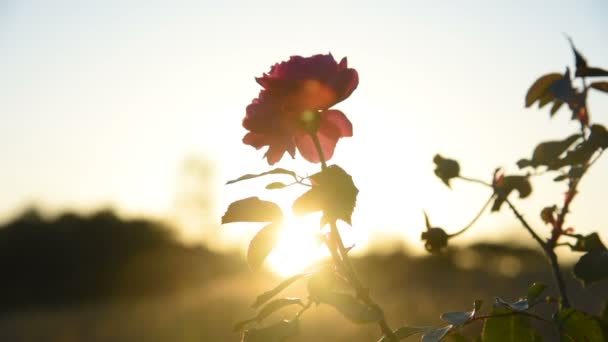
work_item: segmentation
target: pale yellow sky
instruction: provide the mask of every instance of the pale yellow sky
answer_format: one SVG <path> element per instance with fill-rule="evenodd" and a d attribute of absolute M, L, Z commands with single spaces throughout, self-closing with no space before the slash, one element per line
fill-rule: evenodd
<path fill-rule="evenodd" d="M 187 155 L 204 155 L 217 163 L 217 220 L 229 202 L 243 197 L 262 194 L 264 182 L 225 187 L 221 184 L 244 173 L 268 170 L 260 152 L 242 144 L 244 110 L 260 89 L 253 79 L 289 56 L 332 52 L 337 59 L 347 55 L 350 66 L 358 70 L 361 84 L 349 99 L 337 105 L 354 123 L 354 137 L 340 141 L 333 161 L 351 173 L 361 192 L 354 218 L 354 236 L 362 246 L 374 232 L 402 236 L 420 248 L 419 236 L 424 224 L 422 210 L 426 208 L 435 224 L 456 231 L 474 216 L 489 194 L 475 185 L 455 183 L 451 192 L 433 174 L 432 156 L 436 153 L 459 159 L 466 175 L 488 179 L 497 165 L 514 171 L 517 159 L 529 156 L 537 142 L 563 137 L 577 128 L 564 109 L 551 121 L 546 110 L 523 109 L 523 99 L 527 88 L 540 74 L 563 70 L 574 61 L 563 32 L 570 34 L 590 63 L 608 67 L 608 46 L 604 44 L 608 31 L 604 13 L 608 13 L 606 1 L 560 1 L 550 6 L 527 2 L 439 1 L 425 2 L 426 6 L 406 2 L 312 1 L 289 4 L 278 1 L 236 2 L 202 1 L 63 1 L 7 1 L 0 6 L 0 96 L 2 124 L 0 128 L 0 216 L 6 218 L 32 202 L 53 211 L 71 208 L 87 209 L 110 205 L 128 214 L 144 214 L 162 217 L 172 214 L 178 166 Z M 603 214 L 608 163 L 601 159 L 581 185 L 581 195 L 573 206 L 572 224 L 581 232 L 597 230 L 608 234 L 608 218 Z M 515 219 L 506 211 L 481 218 L 476 231 L 463 237 L 462 241 L 495 239 L 504 236 L 513 239 Z M 541 208 L 561 198 L 564 188 L 548 180 L 537 182 L 533 196 L 519 205 L 539 231 L 543 229 L 537 214 Z M 590 95 L 591 119 L 607 124 L 608 96 Z M 242 245 L 255 229 L 250 227 L 221 235 L 228 242 L 235 237 Z M 286 159 L 279 166 L 297 168 L 302 174 L 316 172 L 318 167 Z"/>

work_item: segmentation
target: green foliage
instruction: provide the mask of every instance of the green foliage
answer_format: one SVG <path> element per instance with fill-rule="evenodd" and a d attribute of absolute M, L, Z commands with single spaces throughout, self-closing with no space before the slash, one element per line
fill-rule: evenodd
<path fill-rule="evenodd" d="M 540 283 L 534 282 L 529 288 L 527 292 L 526 299 L 529 304 L 533 304 L 536 300 L 542 293 L 547 287 L 547 285 L 542 283 Z"/>
<path fill-rule="evenodd" d="M 586 59 L 582 55 L 575 47 L 573 43 L 572 39 L 568 38 L 573 52 L 575 57 L 575 64 L 576 68 L 575 77 L 589 77 L 608 76 L 608 71 L 600 68 L 588 66 Z"/>
<path fill-rule="evenodd" d="M 486 319 L 482 331 L 482 341 L 487 342 L 534 342 L 541 341 L 541 337 L 531 325 L 528 317 L 522 315 L 513 310 L 509 307 L 495 307 L 491 314 L 493 317 Z"/>
<path fill-rule="evenodd" d="M 421 341 L 424 342 L 437 342 L 441 340 L 448 333 L 452 327 L 452 325 L 448 325 L 448 326 L 437 328 L 428 332 L 423 335 Z"/>
<path fill-rule="evenodd" d="M 563 78 L 562 74 L 556 73 L 551 73 L 538 78 L 529 89 L 526 95 L 525 102 L 526 107 L 532 106 L 535 102 L 539 101 L 539 107 L 542 107 L 540 99 L 544 98 L 550 98 L 555 101 L 554 97 L 550 91 L 551 85 L 557 81 L 561 80 Z"/>
<path fill-rule="evenodd" d="M 281 182 L 273 182 L 271 183 L 267 184 L 265 188 L 269 190 L 282 189 L 286 187 L 287 185 Z"/>
<path fill-rule="evenodd" d="M 234 331 L 240 331 L 243 327 L 251 322 L 255 321 L 259 323 L 263 321 L 267 317 L 271 314 L 287 306 L 296 305 L 305 306 L 300 298 L 279 298 L 271 301 L 259 310 L 258 314 L 255 317 L 236 323 L 234 327 Z"/>
<path fill-rule="evenodd" d="M 563 140 L 557 141 L 549 141 L 541 143 L 534 149 L 532 157 L 530 160 L 526 159 L 522 159 L 517 162 L 519 168 L 530 166 L 535 168 L 541 166 L 546 166 L 550 169 L 555 169 L 559 158 L 573 143 L 581 138 L 581 134 L 573 134 Z"/>
<path fill-rule="evenodd" d="M 562 309 L 556 314 L 555 321 L 560 328 L 560 334 L 563 341 L 571 342 L 588 341 L 600 342 L 605 341 L 601 328 L 597 320 L 589 315 L 571 308 Z"/>
<path fill-rule="evenodd" d="M 449 324 L 442 327 L 411 327 L 406 325 L 392 332 L 384 319 L 383 311 L 370 298 L 368 289 L 359 282 L 334 223 L 339 219 L 350 224 L 357 198 L 358 190 L 349 174 L 337 165 L 326 166 L 318 134 L 322 132 L 320 121 L 315 121 L 313 126 L 305 128 L 315 145 L 322 167 L 321 171 L 306 178 L 299 177 L 295 172 L 280 168 L 257 174 L 247 174 L 227 183 L 231 184 L 268 175 L 285 175 L 294 178 L 294 183 L 272 182 L 266 185 L 267 190 L 282 189 L 297 183 L 311 187 L 294 201 L 291 208 L 297 216 L 322 211 L 321 226 L 332 223 L 331 232 L 326 242 L 334 263 L 309 274 L 300 274 L 287 279 L 274 288 L 258 296 L 253 305 L 254 309 L 262 306 L 257 315 L 236 325 L 235 329 L 239 330 L 253 323 L 259 324 L 268 316 L 286 307 L 296 305 L 302 308 L 291 321 L 281 321 L 264 328 L 257 327 L 244 332 L 243 341 L 283 341 L 297 333 L 299 316 L 310 308 L 313 303 L 331 306 L 352 322 L 359 323 L 378 322 L 384 335 L 379 342 L 391 341 L 391 332 L 398 340 L 422 333 L 422 342 L 438 342 L 450 334 L 452 341 L 466 341 L 465 337 L 454 330 L 477 321 L 484 321 L 481 340 L 488 342 L 540 341 L 541 337 L 531 324 L 531 316 L 546 323 L 552 322 L 529 311 L 531 307 L 548 301 L 540 299 L 547 286 L 541 283 L 532 284 L 525 295 L 513 303 L 496 297 L 493 309 L 488 315 L 478 315 L 482 302 L 476 300 L 472 310 L 442 313 L 441 319 Z M 568 181 L 566 195 L 562 205 L 546 206 L 541 212 L 541 219 L 552 228 L 548 237 L 540 237 L 507 196 L 516 190 L 521 198 L 528 198 L 532 192 L 531 178 L 544 173 L 537 171 L 523 175 L 504 175 L 501 169 L 496 169 L 491 183 L 462 176 L 460 164 L 456 160 L 445 158 L 438 154 L 433 157 L 435 175 L 450 188 L 452 179 L 456 178 L 489 187 L 492 192 L 478 215 L 463 229 L 449 236 L 442 228 L 432 226 L 425 211 L 426 230 L 420 235 L 428 251 L 437 254 L 447 249 L 449 239 L 459 235 L 473 225 L 490 204 L 492 212 L 499 211 L 506 201 L 512 212 L 545 253 L 551 264 L 561 298 L 560 309 L 553 320 L 559 327 L 563 341 L 603 341 L 602 329 L 606 329 L 606 318 L 595 318 L 571 308 L 556 255 L 555 249 L 560 246 L 570 246 L 573 251 L 585 252 L 574 268 L 574 275 L 586 285 L 608 277 L 608 251 L 596 232 L 586 236 L 572 234 L 573 228 L 564 225 L 580 179 L 608 146 L 608 130 L 602 125 L 590 124 L 587 103 L 588 88 L 608 93 L 608 82 L 594 82 L 587 85 L 585 77 L 608 76 L 608 70 L 590 66 L 570 40 L 575 62 L 574 77 L 567 66 L 564 73 L 549 73 L 538 78 L 527 91 L 524 106 L 529 107 L 537 103 L 539 108 L 549 105 L 551 118 L 565 103 L 572 113 L 572 119 L 580 122 L 580 131 L 561 140 L 541 142 L 534 148 L 531 159 L 521 159 L 516 163 L 520 169 L 544 167 L 544 172 L 559 172 L 554 181 Z M 231 203 L 222 219 L 222 223 L 241 222 L 269 222 L 255 235 L 250 244 L 247 257 L 251 269 L 258 269 L 277 243 L 283 215 L 279 207 L 274 203 L 252 197 Z M 308 297 L 306 304 L 299 298 L 273 298 L 290 285 L 305 276 L 309 277 L 307 285 Z M 338 282 L 355 291 L 351 293 L 336 290 Z M 560 241 L 559 238 L 576 238 L 576 244 Z"/>
<path fill-rule="evenodd" d="M 490 211 L 499 211 L 502 205 L 507 198 L 510 193 L 515 190 L 519 193 L 519 198 L 525 198 L 529 196 L 532 191 L 532 187 L 527 176 L 505 176 L 500 178 L 500 180 L 496 182 L 494 186 L 496 195 L 494 203 Z"/>
<path fill-rule="evenodd" d="M 247 260 L 250 267 L 254 270 L 259 269 L 267 256 L 274 248 L 277 244 L 281 228 L 282 228 L 281 223 L 270 223 L 259 231 L 250 242 L 247 255 Z"/>
<path fill-rule="evenodd" d="M 604 250 L 595 250 L 587 253 L 580 258 L 575 265 L 573 272 L 576 278 L 585 286 L 587 286 L 598 281 L 608 278 L 608 251 Z"/>
<path fill-rule="evenodd" d="M 522 312 L 528 310 L 529 308 L 529 304 L 528 299 L 521 299 L 515 302 L 510 303 L 510 302 L 505 301 L 499 297 L 495 297 L 495 307 L 506 307 L 514 311 Z"/>
<path fill-rule="evenodd" d="M 373 307 L 363 303 L 350 294 L 331 291 L 323 291 L 317 293 L 314 298 L 315 301 L 329 305 L 333 307 L 349 320 L 355 323 L 363 323 L 378 322 L 383 318 L 382 311 L 377 307 Z"/>
<path fill-rule="evenodd" d="M 597 232 L 594 232 L 586 236 L 580 235 L 574 235 L 577 239 L 576 244 L 571 246 L 571 249 L 574 251 L 586 252 L 595 251 L 605 251 L 606 249 L 599 236 Z"/>
<path fill-rule="evenodd" d="M 285 320 L 281 321 L 264 328 L 254 328 L 246 331 L 243 336 L 242 342 L 283 342 L 299 333 L 299 321 L 296 319 L 291 321 Z"/>
<path fill-rule="evenodd" d="M 393 332 L 396 337 L 401 340 L 413 335 L 418 334 L 422 334 L 435 329 L 432 327 L 418 327 L 404 326 L 397 329 Z M 390 340 L 387 336 L 383 336 L 378 342 L 389 342 Z"/>
<path fill-rule="evenodd" d="M 297 178 L 296 173 L 293 171 L 288 170 L 283 168 L 276 168 L 262 173 L 256 174 L 247 174 L 240 177 L 236 179 L 228 181 L 226 184 L 232 184 L 245 180 L 253 179 L 267 175 L 277 174 L 282 175 L 288 175 L 294 178 Z"/>
<path fill-rule="evenodd" d="M 297 199 L 293 204 L 293 210 L 296 215 L 303 215 L 322 210 L 323 214 L 322 222 L 327 223 L 336 219 L 340 219 L 351 225 L 351 218 L 356 202 L 358 191 L 350 175 L 337 165 L 332 165 L 309 177 L 313 184 L 312 188 Z"/>
<path fill-rule="evenodd" d="M 565 157 L 557 161 L 555 165 L 557 168 L 565 166 L 586 165 L 597 151 L 608 148 L 608 132 L 604 126 L 597 124 L 595 124 L 590 127 L 590 133 L 588 139 L 579 145 L 576 149 L 568 151 Z"/>
<path fill-rule="evenodd" d="M 605 92 L 608 92 L 608 82 L 594 82 L 590 84 L 590 87 L 597 90 Z"/>
<path fill-rule="evenodd" d="M 278 205 L 272 202 L 260 200 L 258 197 L 251 197 L 236 201 L 230 204 L 221 221 L 224 224 L 236 222 L 273 222 L 280 221 L 283 216 L 282 212 Z"/>
<path fill-rule="evenodd" d="M 303 273 L 302 274 L 298 274 L 290 277 L 284 280 L 278 285 L 272 289 L 263 293 L 258 296 L 255 301 L 252 305 L 253 308 L 257 308 L 271 299 L 296 281 L 303 277 L 309 275 Z"/>
<path fill-rule="evenodd" d="M 473 319 L 477 311 L 481 306 L 482 301 L 475 301 L 473 310 L 469 311 L 459 312 L 453 312 L 443 313 L 440 318 L 444 321 L 450 324 L 455 327 L 461 326 Z"/>

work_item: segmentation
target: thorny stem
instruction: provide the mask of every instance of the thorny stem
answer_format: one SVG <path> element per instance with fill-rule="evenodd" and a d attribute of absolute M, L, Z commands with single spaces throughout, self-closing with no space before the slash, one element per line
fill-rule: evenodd
<path fill-rule="evenodd" d="M 568 298 L 564 279 L 559 267 L 557 256 L 554 250 L 555 245 L 549 242 L 545 242 L 541 238 L 532 228 L 523 216 L 509 200 L 505 198 L 505 201 L 523 226 L 530 234 L 536 242 L 540 245 L 548 259 L 549 260 L 555 281 L 562 299 L 562 307 L 567 308 L 571 306 Z M 463 180 L 488 186 L 493 188 L 492 185 L 481 180 L 460 176 L 458 177 Z"/>
<path fill-rule="evenodd" d="M 505 201 L 508 205 L 516 217 L 524 227 L 530 234 L 534 239 L 543 249 L 544 250 L 546 250 L 547 245 L 540 237 L 532 228 L 522 215 L 516 208 L 512 203 L 512 202 L 507 199 L 505 199 Z"/>
<path fill-rule="evenodd" d="M 553 243 L 543 241 L 534 231 L 525 219 L 507 198 L 505 201 L 518 219 L 540 245 L 545 253 L 550 262 L 551 267 L 555 281 L 558 287 L 559 292 L 562 299 L 562 306 L 565 308 L 570 308 L 570 303 L 567 294 L 565 282 L 559 266 L 557 256 L 554 250 L 555 246 Z"/>
<path fill-rule="evenodd" d="M 339 233 L 335 219 L 329 220 L 330 228 L 330 240 L 335 246 L 327 245 L 334 261 L 338 267 L 344 270 L 346 277 L 355 290 L 357 297 L 370 307 L 378 309 L 382 312 L 382 318 L 378 323 L 383 335 L 387 337 L 392 342 L 398 342 L 398 339 L 384 318 L 384 314 L 380 306 L 373 301 L 369 294 L 369 290 L 363 286 L 356 273 L 348 256 L 348 251 L 345 247 Z M 314 143 L 320 159 L 322 170 L 326 170 L 327 166 L 321 145 L 316 133 L 310 133 Z"/>

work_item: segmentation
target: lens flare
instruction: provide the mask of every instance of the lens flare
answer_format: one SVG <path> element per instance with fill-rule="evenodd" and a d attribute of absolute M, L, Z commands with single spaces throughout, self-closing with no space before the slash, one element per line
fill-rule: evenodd
<path fill-rule="evenodd" d="M 322 244 L 319 238 L 318 220 L 308 218 L 288 218 L 286 222 L 276 247 L 267 259 L 267 264 L 273 272 L 280 276 L 285 277 L 293 275 L 301 272 L 314 263 L 324 258 L 329 256 L 329 252 Z"/>

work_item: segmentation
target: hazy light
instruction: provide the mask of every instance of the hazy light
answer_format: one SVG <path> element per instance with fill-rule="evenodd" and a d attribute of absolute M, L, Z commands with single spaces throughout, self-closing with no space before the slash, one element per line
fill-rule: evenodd
<path fill-rule="evenodd" d="M 277 246 L 269 256 L 267 262 L 272 271 L 281 276 L 289 276 L 303 271 L 314 263 L 329 256 L 329 252 L 321 242 L 319 237 L 321 232 L 318 228 L 318 220 L 315 220 L 311 217 L 301 218 L 294 218 L 292 217 L 287 219 L 285 226 L 280 238 Z"/>

